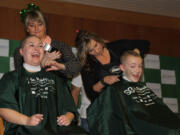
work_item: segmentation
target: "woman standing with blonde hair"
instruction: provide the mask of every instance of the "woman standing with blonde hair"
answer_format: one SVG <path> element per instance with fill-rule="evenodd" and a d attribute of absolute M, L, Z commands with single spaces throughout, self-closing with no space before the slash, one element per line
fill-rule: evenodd
<path fill-rule="evenodd" d="M 61 76 L 70 76 L 75 74 L 79 72 L 81 67 L 80 68 L 80 64 L 78 60 L 74 55 L 71 50 L 69 46 L 64 43 L 63 42 L 52 39 L 47 33 L 47 26 L 45 18 L 41 11 L 36 9 L 37 10 L 32 10 L 26 13 L 25 20 L 24 19 L 25 29 L 28 35 L 34 35 L 40 38 L 43 43 L 43 45 L 50 45 L 50 47 L 58 49 L 56 51 L 49 53 L 50 52 L 46 52 L 45 56 L 41 64 L 44 68 L 45 67 L 48 65 L 47 71 L 54 70 L 59 71 L 55 73 L 57 73 Z M 22 58 L 19 53 L 19 48 L 17 48 L 14 53 L 15 69 L 16 69 L 21 66 L 22 62 L 23 62 Z M 57 60 L 52 63 L 52 61 L 50 61 L 55 59 Z"/>

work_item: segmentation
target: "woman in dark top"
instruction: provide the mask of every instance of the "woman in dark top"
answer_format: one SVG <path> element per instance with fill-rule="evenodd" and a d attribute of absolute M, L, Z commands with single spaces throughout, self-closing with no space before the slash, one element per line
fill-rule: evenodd
<path fill-rule="evenodd" d="M 149 47 L 150 43 L 149 41 L 145 40 L 119 40 L 112 42 L 109 43 L 97 35 L 93 33 L 88 32 L 84 30 L 81 30 L 77 35 L 76 40 L 75 38 L 75 43 L 78 49 L 78 57 L 79 57 L 82 68 L 81 73 L 84 87 L 88 97 L 89 97 L 91 101 L 95 101 L 93 100 L 101 93 L 103 88 L 116 82 L 120 80 L 119 78 L 121 72 L 118 67 L 119 67 L 120 63 L 120 57 L 123 52 L 127 50 L 133 50 L 141 54 L 142 58 L 145 52 L 146 53 Z"/>
<path fill-rule="evenodd" d="M 57 49 L 59 51 L 55 51 L 51 53 L 46 52 L 46 54 L 41 64 L 44 68 L 47 64 L 47 61 L 54 59 L 56 59 L 56 62 L 52 63 L 54 64 L 53 66 L 48 63 L 50 67 L 49 70 L 58 70 L 58 72 L 55 72 L 61 76 L 70 76 L 75 74 L 79 72 L 81 67 L 80 68 L 80 64 L 78 60 L 74 55 L 71 50 L 69 46 L 64 43 L 53 39 L 48 35 L 47 34 L 46 30 L 47 30 L 45 18 L 42 13 L 38 10 L 31 10 L 33 11 L 29 11 L 26 15 L 25 22 L 25 28 L 27 32 L 28 35 L 34 35 L 39 37 L 42 41 L 44 45 L 47 44 L 51 45 L 52 47 Z M 14 53 L 14 57 L 15 69 L 17 69 L 22 66 L 23 61 L 22 57 L 19 52 L 19 49 L 21 48 L 17 48 Z M 56 68 L 53 67 L 55 66 Z"/>

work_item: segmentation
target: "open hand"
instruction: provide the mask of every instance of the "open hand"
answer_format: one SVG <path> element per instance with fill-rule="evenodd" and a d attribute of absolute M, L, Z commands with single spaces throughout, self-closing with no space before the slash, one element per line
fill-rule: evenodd
<path fill-rule="evenodd" d="M 47 62 L 48 61 L 55 60 L 61 58 L 61 54 L 62 55 L 59 51 L 57 52 L 55 51 L 51 53 L 47 52 L 45 54 L 41 63 L 41 66 L 44 67 L 45 67 L 45 66 Z"/>
<path fill-rule="evenodd" d="M 57 124 L 60 126 L 66 126 L 70 125 L 72 120 L 69 118 L 67 117 L 69 116 L 63 115 L 59 116 L 61 117 L 57 117 Z"/>

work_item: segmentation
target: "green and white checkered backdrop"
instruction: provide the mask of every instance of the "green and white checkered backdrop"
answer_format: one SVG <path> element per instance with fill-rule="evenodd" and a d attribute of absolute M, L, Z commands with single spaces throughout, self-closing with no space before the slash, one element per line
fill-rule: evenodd
<path fill-rule="evenodd" d="M 177 113 L 180 113 L 180 58 L 169 57 L 165 56 L 153 55 L 149 54 L 145 57 L 144 62 L 144 75 L 141 79 L 146 82 L 147 86 L 149 86 L 172 110 Z M 4 73 L 9 71 L 14 70 L 13 53 L 15 48 L 19 46 L 21 42 L 16 40 L 0 39 L 0 79 Z"/>

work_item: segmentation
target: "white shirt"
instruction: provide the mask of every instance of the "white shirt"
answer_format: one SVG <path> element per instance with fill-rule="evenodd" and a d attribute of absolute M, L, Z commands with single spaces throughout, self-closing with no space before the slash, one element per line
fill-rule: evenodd
<path fill-rule="evenodd" d="M 80 117 L 86 119 L 87 117 L 86 113 L 86 109 L 87 109 L 91 102 L 90 101 L 87 97 L 83 86 L 81 75 L 80 74 L 78 75 L 77 76 L 73 78 L 71 83 L 75 86 L 79 88 L 81 88 L 81 93 L 80 91 L 81 97 L 81 105 L 79 110 L 78 108 L 78 111 L 80 115 Z"/>

